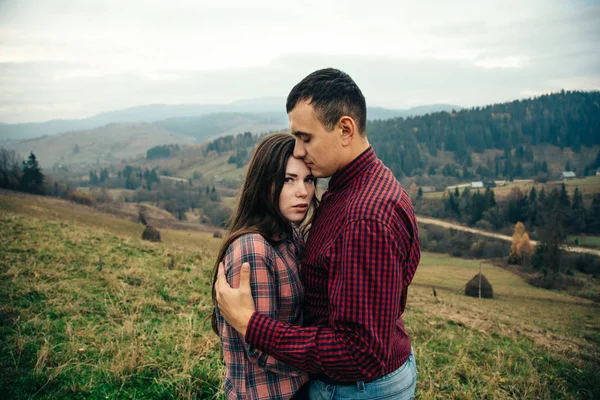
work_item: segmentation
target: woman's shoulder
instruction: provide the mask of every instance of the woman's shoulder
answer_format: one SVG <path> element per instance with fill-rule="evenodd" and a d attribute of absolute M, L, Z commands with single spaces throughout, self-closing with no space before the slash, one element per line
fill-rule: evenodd
<path fill-rule="evenodd" d="M 273 248 L 269 242 L 263 236 L 258 233 L 245 233 L 233 240 L 229 246 L 227 253 L 237 253 L 248 254 L 250 253 L 258 255 L 262 254 L 266 256 L 271 254 Z"/>
<path fill-rule="evenodd" d="M 231 244 L 240 245 L 252 244 L 257 243 L 264 244 L 268 245 L 269 243 L 261 234 L 257 233 L 244 233 L 236 238 Z"/>

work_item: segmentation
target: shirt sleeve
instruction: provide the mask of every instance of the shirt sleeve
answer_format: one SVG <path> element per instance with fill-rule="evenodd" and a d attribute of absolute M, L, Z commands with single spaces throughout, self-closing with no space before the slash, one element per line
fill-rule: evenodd
<path fill-rule="evenodd" d="M 250 265 L 250 278 L 251 290 L 257 313 L 278 320 L 278 303 L 277 298 L 278 294 L 274 269 L 274 251 L 261 235 L 255 235 L 246 235 L 235 241 L 224 258 L 227 279 L 233 287 L 239 287 L 241 265 L 247 261 Z M 239 341 L 243 344 L 246 355 L 250 362 L 272 372 L 289 376 L 301 376 L 303 372 L 283 362 L 277 360 L 266 353 L 259 350 L 254 346 L 244 341 L 243 336 L 234 331 Z"/>
<path fill-rule="evenodd" d="M 254 313 L 247 327 L 246 341 L 267 352 L 278 359 L 310 373 L 325 374 L 335 379 L 346 381 L 368 380 L 380 374 L 388 361 L 391 337 L 400 314 L 400 298 L 402 287 L 402 267 L 406 250 L 390 229 L 383 223 L 367 219 L 350 222 L 338 238 L 335 243 L 337 256 L 329 270 L 329 322 L 327 326 L 299 327 L 284 323 L 261 313 Z"/>

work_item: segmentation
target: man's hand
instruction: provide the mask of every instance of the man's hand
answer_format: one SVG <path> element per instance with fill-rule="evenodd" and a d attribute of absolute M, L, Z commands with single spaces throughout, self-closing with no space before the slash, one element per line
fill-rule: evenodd
<path fill-rule="evenodd" d="M 232 288 L 228 283 L 225 275 L 223 262 L 220 262 L 218 269 L 217 280 L 215 284 L 215 288 L 218 307 L 221 314 L 230 325 L 237 331 L 245 337 L 248 323 L 255 310 L 254 302 L 252 297 L 250 285 L 250 265 L 247 263 L 242 264 L 240 275 L 240 286 L 236 289 Z"/>

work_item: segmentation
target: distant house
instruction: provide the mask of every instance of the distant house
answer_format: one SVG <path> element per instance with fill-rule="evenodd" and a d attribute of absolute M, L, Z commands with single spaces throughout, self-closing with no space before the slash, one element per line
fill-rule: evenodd
<path fill-rule="evenodd" d="M 561 180 L 572 179 L 576 178 L 576 176 L 575 172 L 569 171 L 565 171 L 561 173 L 561 177 L 560 175 Z"/>
<path fill-rule="evenodd" d="M 481 181 L 477 181 L 479 182 L 471 182 L 471 188 L 477 188 L 475 189 L 484 188 L 484 183 Z"/>
<path fill-rule="evenodd" d="M 423 193 L 429 193 L 436 192 L 436 188 L 433 186 L 422 186 L 421 189 Z"/>
<path fill-rule="evenodd" d="M 498 180 L 496 181 L 495 182 L 495 183 L 497 187 L 501 187 L 506 186 L 506 180 Z"/>
<path fill-rule="evenodd" d="M 600 176 L 600 168 L 596 171 L 596 175 L 599 176 Z"/>

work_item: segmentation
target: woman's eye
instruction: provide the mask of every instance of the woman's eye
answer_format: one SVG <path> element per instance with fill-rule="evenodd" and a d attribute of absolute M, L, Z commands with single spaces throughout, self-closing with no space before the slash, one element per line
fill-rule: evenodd
<path fill-rule="evenodd" d="M 285 180 L 286 183 L 292 182 L 293 180 L 294 179 L 290 177 L 286 177 Z"/>

